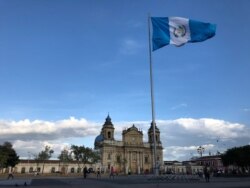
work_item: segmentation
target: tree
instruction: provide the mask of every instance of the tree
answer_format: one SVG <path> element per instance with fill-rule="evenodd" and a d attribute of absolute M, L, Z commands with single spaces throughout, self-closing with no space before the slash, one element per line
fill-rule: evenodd
<path fill-rule="evenodd" d="M 60 166 L 62 162 L 62 168 L 58 170 L 61 170 L 61 173 L 63 173 L 67 172 L 67 163 L 73 161 L 73 159 L 71 155 L 71 153 L 68 149 L 64 148 L 61 152 L 59 156 L 58 155 L 59 162 L 59 166 Z"/>
<path fill-rule="evenodd" d="M 225 166 L 234 165 L 244 168 L 248 168 L 250 165 L 250 145 L 245 145 L 247 146 L 237 147 L 236 147 L 229 149 L 221 156 L 222 160 L 222 161 Z"/>
<path fill-rule="evenodd" d="M 77 162 L 80 169 L 80 164 L 84 165 L 83 166 L 88 163 L 92 163 L 92 164 L 97 162 L 99 160 L 99 156 L 97 152 L 92 149 L 88 147 L 82 146 L 72 145 L 71 148 L 73 155 L 73 157 Z"/>
<path fill-rule="evenodd" d="M 10 142 L 6 142 L 2 145 L 0 145 L 0 169 L 3 168 L 10 167 L 8 166 L 12 167 L 16 166 L 15 165 L 19 163 L 19 156 L 17 156 L 16 152 L 13 148 L 11 143 Z"/>
<path fill-rule="evenodd" d="M 94 150 L 92 150 L 91 163 L 97 163 L 100 159 L 100 153 L 98 151 Z"/>
<path fill-rule="evenodd" d="M 54 152 L 50 147 L 51 146 L 45 146 L 45 149 L 41 151 L 38 155 L 38 159 L 41 160 L 49 160 Z"/>
<path fill-rule="evenodd" d="M 71 154 L 71 153 L 68 149 L 64 148 L 61 152 L 59 156 L 58 157 L 59 160 L 63 162 L 69 162 L 73 160 Z"/>
<path fill-rule="evenodd" d="M 51 148 L 50 146 L 45 146 L 45 149 L 40 152 L 39 152 L 37 156 L 35 156 L 35 160 L 38 161 L 42 161 L 43 163 L 43 165 L 42 174 L 44 170 L 45 161 L 50 159 L 52 156 L 52 155 L 54 152 Z"/>

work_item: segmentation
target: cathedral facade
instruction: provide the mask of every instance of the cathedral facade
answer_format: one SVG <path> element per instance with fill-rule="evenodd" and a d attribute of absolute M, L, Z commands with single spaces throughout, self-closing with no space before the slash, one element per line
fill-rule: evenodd
<path fill-rule="evenodd" d="M 131 173 L 135 174 L 150 173 L 153 171 L 153 154 L 154 150 L 153 133 L 153 127 L 152 123 L 148 131 L 148 141 L 146 142 L 143 141 L 143 132 L 133 125 L 129 128 L 122 131 L 122 140 L 115 140 L 114 133 L 115 129 L 113 124 L 109 115 L 108 115 L 105 122 L 102 127 L 100 135 L 97 136 L 95 140 L 95 149 L 99 150 L 100 156 L 100 167 L 106 171 L 113 167 L 117 173 Z M 159 129 L 155 125 L 156 153 L 156 166 L 159 167 L 163 164 L 163 149 L 160 138 L 160 133 Z"/>

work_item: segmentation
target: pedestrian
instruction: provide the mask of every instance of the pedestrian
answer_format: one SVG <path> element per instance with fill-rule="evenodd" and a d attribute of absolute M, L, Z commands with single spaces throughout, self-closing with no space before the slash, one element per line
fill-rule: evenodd
<path fill-rule="evenodd" d="M 209 170 L 207 164 L 204 169 L 204 174 L 206 183 L 207 182 L 209 182 L 210 176 Z"/>
<path fill-rule="evenodd" d="M 97 170 L 97 179 L 100 178 L 101 178 L 101 174 L 100 169 L 99 167 Z"/>
<path fill-rule="evenodd" d="M 87 175 L 87 167 L 85 166 L 83 170 L 84 179 L 86 179 Z"/>
<path fill-rule="evenodd" d="M 12 171 L 10 169 L 8 176 L 7 180 L 8 179 L 11 179 L 9 178 L 14 179 L 14 177 Z"/>
<path fill-rule="evenodd" d="M 110 172 L 110 179 L 112 176 L 114 180 L 114 169 L 112 165 Z"/>

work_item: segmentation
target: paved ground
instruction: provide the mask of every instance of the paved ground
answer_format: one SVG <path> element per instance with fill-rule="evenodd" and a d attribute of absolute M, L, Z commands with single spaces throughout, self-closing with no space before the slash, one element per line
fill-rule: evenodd
<path fill-rule="evenodd" d="M 187 187 L 197 188 L 250 188 L 250 178 L 211 178 L 211 182 L 207 183 L 202 179 L 191 179 L 184 177 L 179 176 L 179 177 L 175 179 L 169 178 L 165 176 L 161 178 L 155 178 L 151 176 L 117 176 L 113 179 L 105 176 L 100 179 L 96 179 L 94 176 L 84 179 L 81 177 L 62 177 L 56 176 L 54 177 L 19 177 L 12 180 L 0 179 L 0 188 L 6 187 L 7 188 L 15 186 L 21 187 L 40 188 L 62 188 L 66 187 L 77 188 L 81 188 L 85 187 L 92 188 L 92 187 L 97 188 L 128 188 L 126 187 L 133 188 L 189 188 Z"/>

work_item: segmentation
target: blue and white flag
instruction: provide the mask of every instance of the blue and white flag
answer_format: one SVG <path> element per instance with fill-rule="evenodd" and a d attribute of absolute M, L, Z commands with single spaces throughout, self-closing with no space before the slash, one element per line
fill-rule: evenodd
<path fill-rule="evenodd" d="M 169 44 L 173 44 L 176 46 L 181 46 L 189 42 L 201 42 L 206 40 L 214 36 L 215 34 L 216 29 L 216 25 L 214 24 L 206 23 L 179 17 L 151 17 L 151 19 L 153 27 L 153 35 L 152 39 L 153 43 L 153 51 L 158 49 Z"/>

